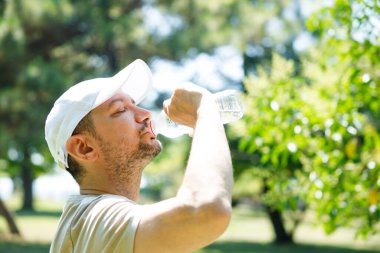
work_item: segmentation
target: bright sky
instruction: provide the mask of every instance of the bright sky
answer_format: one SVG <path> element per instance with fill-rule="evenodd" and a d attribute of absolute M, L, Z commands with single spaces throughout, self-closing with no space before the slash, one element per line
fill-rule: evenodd
<path fill-rule="evenodd" d="M 168 92 L 173 91 L 178 84 L 189 80 L 211 90 L 221 90 L 226 86 L 225 81 L 220 74 L 221 73 L 230 79 L 237 82 L 241 81 L 243 78 L 243 66 L 242 68 L 243 60 L 238 51 L 233 46 L 225 46 L 217 49 L 214 55 L 210 55 L 203 52 L 194 59 L 186 60 L 183 65 L 168 61 L 159 59 L 154 61 L 151 66 L 154 75 L 153 80 L 155 89 Z"/>

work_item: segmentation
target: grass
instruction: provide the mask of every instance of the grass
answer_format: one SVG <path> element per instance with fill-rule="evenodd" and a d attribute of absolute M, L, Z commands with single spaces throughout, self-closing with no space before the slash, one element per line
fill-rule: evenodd
<path fill-rule="evenodd" d="M 262 244 L 247 242 L 218 242 L 206 248 L 196 252 L 197 253 L 322 253 L 374 253 L 375 251 L 352 249 L 345 248 L 339 247 L 325 246 L 307 245 L 282 245 L 266 244 Z M 26 242 L 20 242 L 14 241 L 12 242 L 8 242 L 0 243 L 0 252 L 14 253 L 19 252 L 28 253 L 32 253 L 49 252 L 49 244 L 45 244 Z"/>
<path fill-rule="evenodd" d="M 20 241 L 15 239 L 16 240 L 1 242 L 0 240 L 0 252 L 15 253 L 34 253 L 49 252 L 50 244 L 48 243 L 36 243 L 24 241 Z"/>
<path fill-rule="evenodd" d="M 327 253 L 372 253 L 375 251 L 352 249 L 329 246 L 305 245 L 284 245 L 266 244 L 262 244 L 247 242 L 218 242 L 196 253 L 322 253 L 320 252 Z"/>
<path fill-rule="evenodd" d="M 232 221 L 227 231 L 218 241 L 204 249 L 198 251 L 195 253 L 302 253 L 367 253 L 380 252 L 380 236 L 375 237 L 365 240 L 353 240 L 354 231 L 347 229 L 340 230 L 330 236 L 326 236 L 321 229 L 305 222 L 300 226 L 295 235 L 296 244 L 292 245 L 277 245 L 271 243 L 274 236 L 269 222 L 265 215 L 261 213 L 254 213 L 250 210 L 246 208 L 240 208 L 234 210 Z M 14 253 L 18 252 L 29 253 L 49 252 L 50 243 L 55 231 L 63 204 L 40 201 L 36 201 L 36 212 L 22 212 L 16 211 L 17 222 L 22 234 L 22 238 L 9 235 L 4 219 L 0 217 L 0 252 Z M 12 200 L 6 204 L 13 210 L 17 210 L 19 205 L 18 201 Z"/>

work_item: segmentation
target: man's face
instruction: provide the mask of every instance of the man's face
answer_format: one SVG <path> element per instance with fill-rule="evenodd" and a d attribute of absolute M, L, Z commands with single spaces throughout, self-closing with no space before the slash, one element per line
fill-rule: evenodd
<path fill-rule="evenodd" d="M 119 92 L 102 104 L 93 110 L 91 114 L 97 135 L 97 139 L 100 149 L 100 154 L 106 162 L 107 170 L 114 174 L 113 177 L 118 177 L 122 176 L 129 177 L 136 173 L 141 173 L 142 169 L 161 151 L 161 143 L 156 139 L 155 135 L 151 132 L 150 125 L 151 116 L 150 112 L 136 106 L 134 102 L 129 95 Z"/>

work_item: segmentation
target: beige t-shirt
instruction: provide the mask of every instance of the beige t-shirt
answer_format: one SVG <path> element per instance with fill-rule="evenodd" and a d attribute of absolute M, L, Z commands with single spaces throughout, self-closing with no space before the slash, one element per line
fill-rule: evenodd
<path fill-rule="evenodd" d="M 136 230 L 140 221 L 139 206 L 129 199 L 122 196 L 112 195 L 78 195 L 69 197 L 65 206 L 55 235 L 49 253 L 116 253 L 120 252 L 127 253 L 133 253 L 134 241 Z"/>

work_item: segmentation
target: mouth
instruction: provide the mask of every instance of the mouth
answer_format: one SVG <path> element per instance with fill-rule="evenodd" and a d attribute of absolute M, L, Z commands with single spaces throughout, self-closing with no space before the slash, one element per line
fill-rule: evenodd
<path fill-rule="evenodd" d="M 149 125 L 149 126 L 144 127 L 141 132 L 141 136 L 145 135 L 149 135 L 151 140 L 155 140 L 156 138 L 156 134 L 154 132 L 151 121 Z"/>

